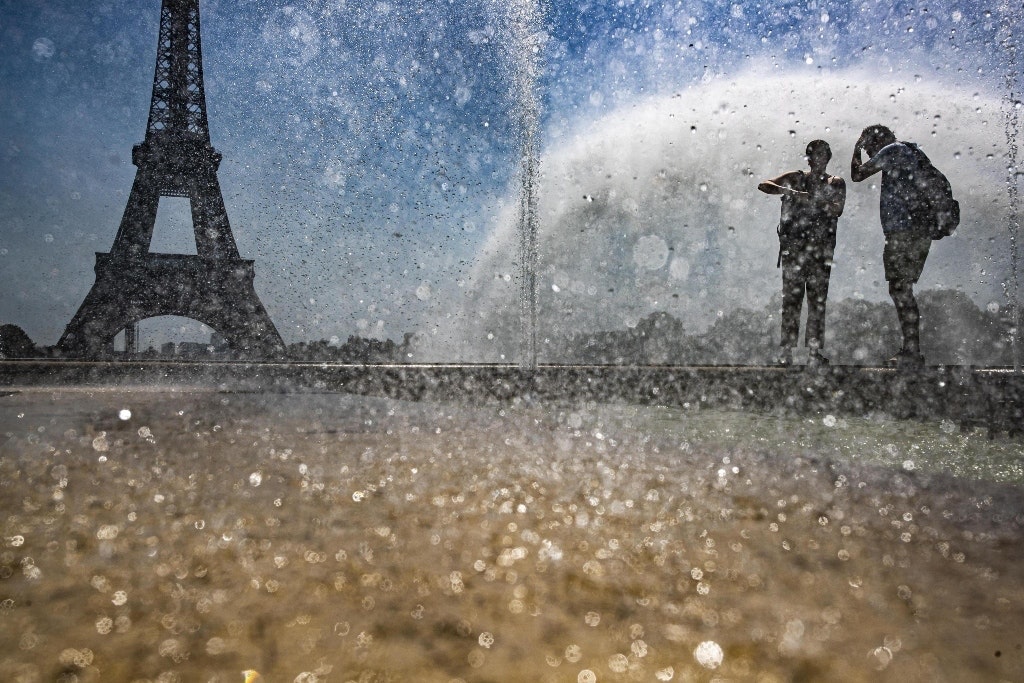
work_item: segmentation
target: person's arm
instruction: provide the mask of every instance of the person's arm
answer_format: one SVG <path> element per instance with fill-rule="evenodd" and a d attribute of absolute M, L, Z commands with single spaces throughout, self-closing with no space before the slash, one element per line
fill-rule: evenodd
<path fill-rule="evenodd" d="M 862 161 L 862 141 L 858 140 L 855 146 L 851 163 L 851 177 L 854 182 L 860 182 L 884 169 L 880 163 L 881 152 L 865 161 Z"/>
<path fill-rule="evenodd" d="M 802 195 L 807 193 L 791 188 L 792 178 L 797 172 L 791 172 L 760 182 L 757 189 L 767 194 L 776 195 L 785 194 Z"/>

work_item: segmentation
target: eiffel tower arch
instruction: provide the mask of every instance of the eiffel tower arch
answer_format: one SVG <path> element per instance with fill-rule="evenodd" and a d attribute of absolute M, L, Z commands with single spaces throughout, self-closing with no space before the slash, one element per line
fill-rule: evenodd
<path fill-rule="evenodd" d="M 237 355 L 263 358 L 282 354 L 284 343 L 254 290 L 254 260 L 241 259 L 231 230 L 217 174 L 222 155 L 210 143 L 202 65 L 199 0 L 162 0 L 157 56 L 149 118 L 144 142 L 133 147 L 132 160 L 138 171 L 111 250 L 96 253 L 96 281 L 59 341 L 57 347 L 65 356 L 98 357 L 112 352 L 114 336 L 144 319 L 168 314 L 196 319 L 220 333 Z M 189 198 L 196 245 L 196 255 L 151 253 L 150 249 L 160 197 Z"/>

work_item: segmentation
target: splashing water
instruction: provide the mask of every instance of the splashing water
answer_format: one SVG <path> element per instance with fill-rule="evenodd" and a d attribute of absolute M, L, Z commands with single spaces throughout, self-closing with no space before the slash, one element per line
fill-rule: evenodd
<path fill-rule="evenodd" d="M 490 4 L 490 10 L 502 32 L 501 36 L 508 48 L 506 52 L 511 76 L 516 113 L 519 124 L 520 169 L 519 246 L 521 337 L 520 366 L 533 369 L 537 363 L 537 191 L 536 182 L 538 166 L 537 141 L 540 111 L 538 84 L 541 67 L 541 54 L 544 38 L 541 27 L 543 12 L 537 0 L 496 0 Z"/>
<path fill-rule="evenodd" d="M 1017 91 L 1017 58 L 1016 31 L 1021 22 L 1021 8 L 1019 4 L 1004 1 L 1000 8 L 1003 19 L 1003 38 L 1001 43 L 1006 53 L 1006 64 L 1005 85 L 1007 90 L 1005 112 L 1005 132 L 1007 144 L 1007 188 L 1009 204 L 1008 226 L 1009 230 L 1011 269 L 1009 282 L 1004 284 L 1004 292 L 1008 300 L 1012 321 L 1011 343 L 1012 347 L 1014 372 L 1019 373 L 1021 369 L 1020 350 L 1020 327 L 1019 276 L 1018 269 L 1019 253 L 1018 238 L 1020 230 L 1018 176 L 1017 168 L 1020 100 Z"/>
<path fill-rule="evenodd" d="M 724 658 L 724 654 L 720 645 L 714 641 L 703 641 L 698 645 L 694 651 L 694 657 L 699 664 L 708 669 L 717 669 L 722 663 Z"/>
<path fill-rule="evenodd" d="M 524 133 L 525 137 L 522 155 L 522 188 L 520 218 L 520 254 L 521 282 L 520 305 L 522 313 L 522 339 L 523 351 L 520 365 L 533 369 L 537 364 L 537 287 L 536 283 L 537 257 L 537 221 L 535 181 L 537 163 L 534 137 L 536 124 L 534 120 Z"/>

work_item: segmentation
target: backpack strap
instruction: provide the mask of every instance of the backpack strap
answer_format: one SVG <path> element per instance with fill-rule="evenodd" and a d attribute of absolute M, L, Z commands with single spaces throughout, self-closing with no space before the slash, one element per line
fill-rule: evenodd
<path fill-rule="evenodd" d="M 776 229 L 777 234 L 779 237 L 779 250 L 778 254 L 776 267 L 777 269 L 781 267 L 781 258 L 783 250 L 782 242 L 781 229 L 781 220 Z"/>

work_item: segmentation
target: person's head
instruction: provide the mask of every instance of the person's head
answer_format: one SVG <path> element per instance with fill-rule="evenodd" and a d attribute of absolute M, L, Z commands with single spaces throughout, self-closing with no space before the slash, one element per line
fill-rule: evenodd
<path fill-rule="evenodd" d="M 861 134 L 860 139 L 861 145 L 869 156 L 873 156 L 880 150 L 887 145 L 897 141 L 895 134 L 886 126 L 879 124 L 875 124 L 864 129 Z"/>
<path fill-rule="evenodd" d="M 823 173 L 832 155 L 830 147 L 826 141 L 820 139 L 811 141 L 807 146 L 805 152 L 805 156 L 812 170 Z"/>

